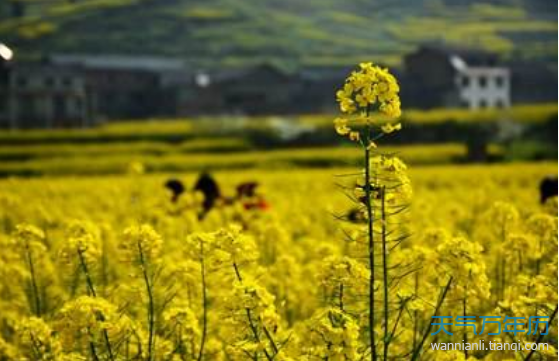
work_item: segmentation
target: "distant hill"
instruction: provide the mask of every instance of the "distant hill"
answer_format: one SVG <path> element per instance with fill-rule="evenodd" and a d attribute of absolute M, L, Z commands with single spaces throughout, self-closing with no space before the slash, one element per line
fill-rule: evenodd
<path fill-rule="evenodd" d="M 0 5 L 0 42 L 6 42 L 15 47 L 20 57 L 37 57 L 54 52 L 87 53 L 111 53 L 165 55 L 186 58 L 197 66 L 211 67 L 236 66 L 265 61 L 277 62 L 286 66 L 352 64 L 363 59 L 372 59 L 390 64 L 398 63 L 401 56 L 423 42 L 443 42 L 483 48 L 500 53 L 504 58 L 541 60 L 556 67 L 557 61 L 557 0 L 496 0 L 483 2 L 470 0 L 1 0 Z"/>

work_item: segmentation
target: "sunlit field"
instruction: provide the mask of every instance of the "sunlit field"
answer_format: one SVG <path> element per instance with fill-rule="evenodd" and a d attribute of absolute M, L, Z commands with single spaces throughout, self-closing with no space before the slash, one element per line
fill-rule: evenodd
<path fill-rule="evenodd" d="M 110 176 L 55 177 L 23 179 L 7 179 L 0 181 L 2 196 L 2 219 L 4 232 L 9 234 L 17 224 L 29 221 L 41 227 L 63 228 L 66 214 L 71 214 L 73 219 L 83 219 L 106 223 L 118 229 L 142 220 L 157 220 L 164 223 L 169 222 L 187 232 L 203 230 L 211 231 L 227 222 L 221 218 L 238 213 L 243 216 L 271 217 L 295 232 L 314 234 L 315 242 L 344 243 L 330 232 L 342 232 L 345 224 L 335 217 L 355 206 L 347 194 L 348 178 L 358 172 L 358 168 L 336 168 L 332 169 L 298 169 L 280 170 L 220 171 L 213 173 L 226 195 L 233 196 L 237 185 L 243 182 L 256 181 L 260 183 L 259 191 L 270 204 L 270 209 L 256 212 L 244 211 L 233 206 L 224 206 L 211 213 L 210 217 L 201 222 L 191 219 L 199 209 L 200 195 L 191 190 L 199 173 L 185 173 L 177 175 L 188 187 L 182 203 L 171 204 L 171 193 L 164 186 L 165 181 L 178 174 L 133 174 Z M 548 209 L 539 204 L 539 183 L 542 178 L 556 171 L 557 163 L 513 163 L 515 164 L 418 166 L 410 169 L 410 176 L 413 183 L 414 193 L 410 206 L 410 224 L 418 226 L 415 233 L 428 226 L 448 228 L 449 232 L 471 234 L 468 226 L 495 202 L 502 201 L 515 206 L 524 215 L 536 212 L 544 212 Z M 311 227 L 289 227 L 291 223 L 309 224 L 314 220 L 320 221 Z M 174 231 L 161 228 L 161 232 Z"/>
<path fill-rule="evenodd" d="M 132 174 L 121 176 L 2 180 L 0 184 L 2 212 L 1 301 L 2 342 L 0 349 L 5 360 L 14 359 L 18 354 L 31 360 L 63 358 L 47 356 L 66 349 L 88 354 L 88 342 L 96 343 L 100 359 L 107 359 L 102 330 L 107 330 L 117 359 L 140 359 L 147 339 L 146 298 L 140 268 L 129 261 L 120 245 L 127 238 L 123 230 L 149 223 L 162 239 L 150 256 L 151 267 L 158 269 L 153 285 L 156 302 L 156 326 L 155 359 L 169 359 L 180 349 L 181 359 L 195 359 L 200 349 L 205 305 L 207 312 L 206 359 L 233 359 L 233 348 L 254 347 L 241 340 L 248 329 L 242 314 L 244 307 L 253 307 L 261 324 L 274 325 L 274 336 L 287 354 L 321 344 L 320 339 L 309 338 L 315 328 L 321 326 L 320 313 L 337 302 L 337 294 L 326 279 L 333 272 L 347 288 L 345 302 L 355 313 L 355 328 L 361 327 L 359 293 L 365 282 L 345 257 L 359 252 L 359 241 L 349 242 L 348 237 L 359 232 L 359 226 L 339 219 L 355 206 L 344 193 L 343 186 L 356 168 L 283 171 L 221 172 L 214 174 L 226 194 L 234 195 L 236 184 L 250 180 L 258 181 L 270 207 L 266 210 L 246 210 L 237 204 L 213 209 L 205 220 L 198 222 L 199 198 L 189 192 L 175 205 L 163 185 L 168 175 Z M 473 314 L 534 314 L 536 307 L 544 313 L 556 303 L 556 210 L 539 204 L 537 186 L 542 177 L 556 170 L 556 163 L 479 166 L 430 166 L 411 169 L 414 194 L 404 226 L 410 236 L 402 243 L 402 258 L 420 251 L 423 258 L 409 261 L 421 271 L 391 291 L 396 310 L 403 297 L 414 289 L 414 280 L 429 288 L 408 302 L 409 312 L 402 319 L 401 333 L 391 346 L 394 351 L 406 349 L 427 325 L 446 268 L 465 266 L 452 246 L 458 236 L 465 245 L 478 245 L 473 261 L 488 280 L 483 285 L 477 280 L 460 280 L 476 290 L 469 297 L 469 311 Z M 203 303 L 201 274 L 197 232 L 212 232 L 232 223 L 243 226 L 242 236 L 207 260 L 206 279 L 207 302 Z M 231 261 L 240 257 L 241 272 L 259 285 L 248 300 L 240 296 Z M 98 298 L 92 298 L 74 246 L 83 251 Z M 458 314 L 463 306 L 454 294 L 444 306 L 445 313 Z M 514 351 L 487 355 L 487 359 L 514 359 Z M 183 174 L 179 177 L 188 185 L 193 185 L 197 174 Z M 437 259 L 436 249 L 446 247 L 450 260 Z M 360 338 L 355 334 L 351 346 L 357 354 L 360 349 Z M 426 358 L 441 359 L 448 356 L 427 351 Z M 528 298 L 518 290 L 539 287 Z M 440 337 L 460 343 L 463 334 Z M 16 225 L 26 223 L 37 227 L 16 230 Z M 330 337 L 346 337 L 334 328 Z M 101 321 L 93 315 L 100 311 L 107 320 Z M 75 355 L 63 359 L 84 360 Z M 557 337 L 555 327 L 549 338 Z M 530 286 L 536 278 L 543 282 Z"/>

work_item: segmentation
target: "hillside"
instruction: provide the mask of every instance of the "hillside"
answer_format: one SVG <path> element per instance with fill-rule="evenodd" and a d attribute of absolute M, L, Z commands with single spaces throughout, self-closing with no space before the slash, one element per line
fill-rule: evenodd
<path fill-rule="evenodd" d="M 391 64 L 397 63 L 402 54 L 427 41 L 444 41 L 449 43 L 474 46 L 497 51 L 505 58 L 542 60 L 557 65 L 557 2 L 553 0 L 495 0 L 484 3 L 468 0 L 304 0 L 16 0 L 0 1 L 0 40 L 9 43 L 17 49 L 22 57 L 37 57 L 50 52 L 150 54 L 185 57 L 198 66 L 210 67 L 243 65 L 264 60 L 276 61 L 289 66 L 321 64 L 325 65 L 354 63 L 362 59 L 371 58 Z"/>

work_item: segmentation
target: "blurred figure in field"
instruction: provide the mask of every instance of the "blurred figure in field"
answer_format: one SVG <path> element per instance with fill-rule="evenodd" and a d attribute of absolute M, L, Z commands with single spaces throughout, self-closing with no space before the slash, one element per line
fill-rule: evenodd
<path fill-rule="evenodd" d="M 553 197 L 557 197 L 558 193 L 558 178 L 551 176 L 546 176 L 540 183 L 540 203 L 545 204 L 548 199 Z"/>
<path fill-rule="evenodd" d="M 259 185 L 257 182 L 245 182 L 237 186 L 237 190 L 236 201 L 241 202 L 245 210 L 264 210 L 269 209 L 269 205 L 261 194 L 257 193 L 256 190 Z"/>
<path fill-rule="evenodd" d="M 212 175 L 207 172 L 203 172 L 199 176 L 192 191 L 201 193 L 203 197 L 202 204 L 202 208 L 198 214 L 198 219 L 203 220 L 212 209 L 221 206 L 228 206 L 240 204 L 244 210 L 266 210 L 270 207 L 262 195 L 256 191 L 259 185 L 257 182 L 246 182 L 239 184 L 236 188 L 236 194 L 232 197 L 226 197 L 221 194 L 220 188 L 217 182 Z M 171 193 L 171 203 L 176 204 L 181 196 L 186 192 L 186 188 L 180 180 L 172 178 L 166 181 L 165 186 Z"/>
<path fill-rule="evenodd" d="M 165 188 L 169 189 L 171 192 L 171 202 L 176 204 L 179 198 L 185 191 L 186 190 L 183 184 L 180 180 L 172 178 L 172 179 L 167 180 L 165 184 Z"/>
<path fill-rule="evenodd" d="M 198 191 L 202 193 L 204 197 L 202 204 L 202 210 L 199 215 L 199 220 L 203 219 L 212 208 L 216 206 L 217 202 L 221 199 L 221 194 L 220 189 L 217 183 L 213 177 L 207 172 L 203 172 L 199 177 L 194 187 L 194 191 Z"/>

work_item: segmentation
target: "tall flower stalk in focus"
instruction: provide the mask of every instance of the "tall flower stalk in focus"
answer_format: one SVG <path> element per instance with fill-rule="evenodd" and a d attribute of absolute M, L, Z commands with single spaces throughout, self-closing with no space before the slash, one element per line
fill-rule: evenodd
<path fill-rule="evenodd" d="M 391 185 L 396 192 L 401 192 L 401 187 L 410 185 L 405 174 L 405 166 L 396 158 L 390 158 L 374 153 L 377 147 L 376 141 L 385 135 L 401 129 L 401 124 L 388 122 L 381 124 L 373 121 L 373 114 L 379 112 L 391 119 L 396 119 L 401 115 L 398 83 L 395 78 L 387 69 L 383 69 L 370 63 L 362 63 L 357 71 L 352 72 L 341 89 L 336 94 L 343 117 L 337 118 L 334 122 L 337 133 L 359 143 L 364 153 L 364 168 L 363 179 L 358 182 L 356 199 L 365 209 L 365 218 L 367 226 L 367 256 L 370 273 L 368 285 L 368 306 L 369 340 L 371 351 L 371 360 L 377 360 L 379 352 L 375 335 L 376 314 L 375 309 L 375 290 L 377 282 L 375 275 L 375 264 L 377 255 L 375 251 L 375 237 L 380 235 L 382 247 L 381 259 L 382 257 L 383 309 L 383 356 L 386 361 L 389 342 L 389 311 L 388 256 L 386 224 L 386 208 L 388 187 L 382 171 L 395 173 L 401 183 Z M 376 232 L 375 225 L 380 222 L 381 230 L 380 234 Z"/>
<path fill-rule="evenodd" d="M 337 133 L 361 145 L 364 157 L 363 172 L 356 181 L 352 198 L 358 205 L 357 211 L 361 216 L 356 218 L 366 224 L 365 239 L 362 243 L 365 251 L 368 269 L 368 297 L 367 301 L 368 333 L 369 352 L 371 361 L 388 360 L 390 346 L 394 341 L 402 320 L 403 311 L 407 309 L 407 303 L 416 297 L 412 294 L 402 298 L 403 292 L 396 292 L 398 286 L 404 278 L 417 271 L 415 262 L 391 264 L 391 254 L 408 236 L 406 227 L 401 224 L 401 215 L 407 208 L 412 195 L 411 183 L 407 175 L 407 166 L 398 157 L 380 152 L 377 147 L 377 140 L 402 129 L 401 124 L 396 120 L 401 114 L 398 83 L 394 76 L 387 70 L 369 63 L 361 63 L 358 70 L 351 73 L 340 90 L 336 94 L 343 117 L 335 119 L 334 124 Z M 413 347 L 409 354 L 419 355 L 424 341 Z M 440 301 L 443 301 L 450 286 L 450 280 L 442 294 Z"/>

